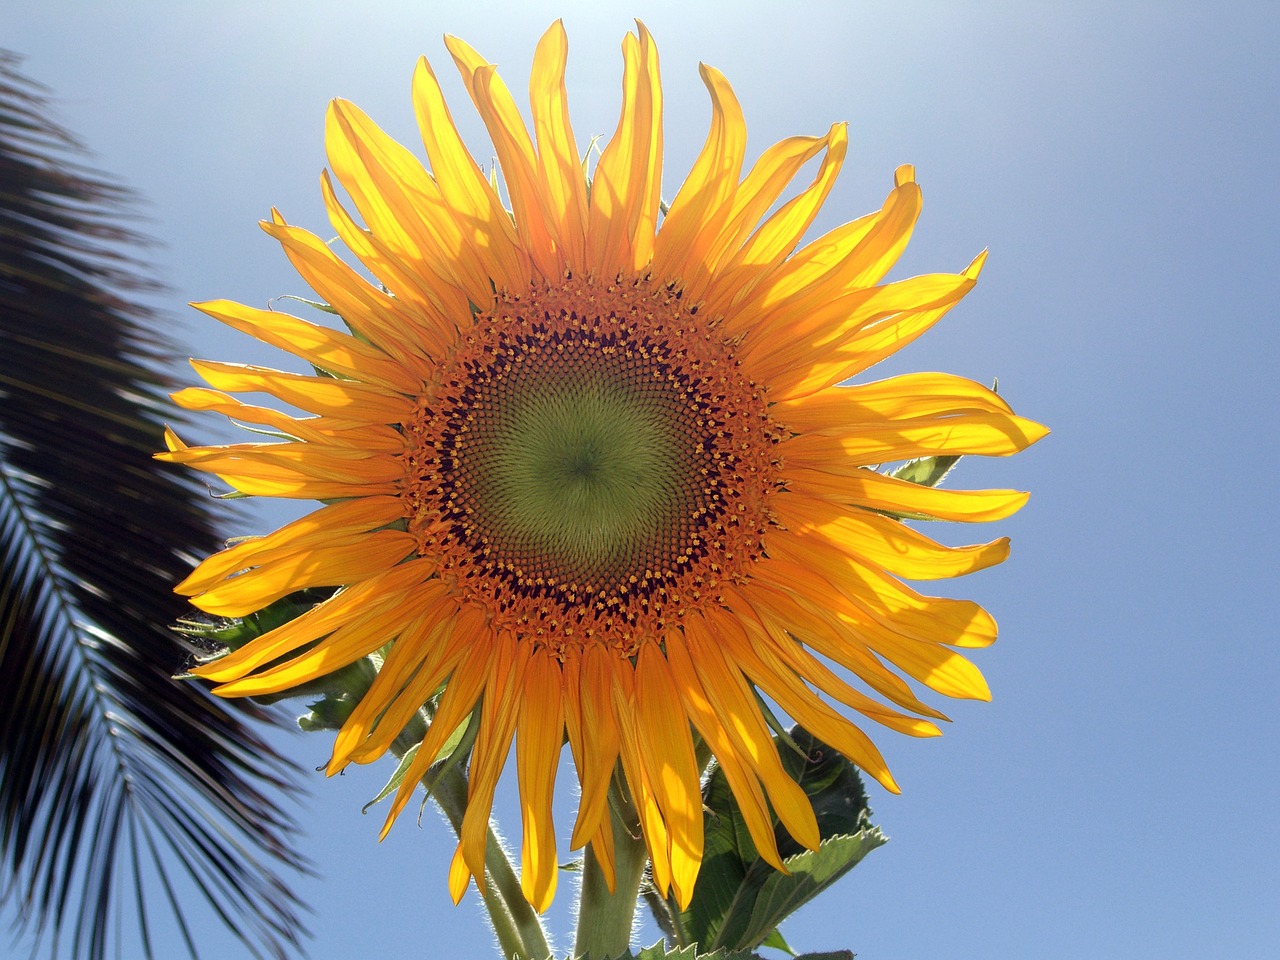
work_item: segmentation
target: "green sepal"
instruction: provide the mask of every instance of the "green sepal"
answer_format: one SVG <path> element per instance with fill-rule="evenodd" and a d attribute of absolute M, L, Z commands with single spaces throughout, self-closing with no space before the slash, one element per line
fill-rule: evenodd
<path fill-rule="evenodd" d="M 294 620 L 334 594 L 332 589 L 317 588 L 295 592 L 243 618 L 186 619 L 179 622 L 174 628 L 206 650 L 194 658 L 199 665 L 213 662 L 269 632 Z M 373 682 L 377 671 L 375 663 L 366 657 L 323 676 L 278 693 L 252 697 L 255 702 L 269 704 L 288 699 L 316 698 L 307 704 L 309 712 L 297 721 L 304 732 L 339 729 Z M 179 674 L 179 679 L 192 679 L 191 673 Z"/>
<path fill-rule="evenodd" d="M 204 654 L 197 655 L 197 661 L 202 664 L 218 659 L 230 652 L 238 649 L 268 632 L 295 619 L 332 595 L 334 591 L 326 589 L 309 589 L 293 593 L 253 613 L 241 618 L 214 618 L 199 614 L 179 621 L 173 629 L 207 649 Z"/>
<path fill-rule="evenodd" d="M 280 295 L 272 300 L 288 300 L 304 304 L 312 308 L 343 320 L 343 322 L 351 336 L 367 344 L 372 344 L 370 338 L 353 326 L 349 320 L 341 315 L 337 309 L 330 304 L 294 295 Z M 314 369 L 318 376 L 334 378 L 334 374 L 312 364 Z"/>
<path fill-rule="evenodd" d="M 239 429 L 254 435 L 267 437 L 276 440 L 288 442 L 298 440 L 298 438 L 281 431 L 259 427 L 237 420 L 232 419 L 232 423 Z"/>
<path fill-rule="evenodd" d="M 367 814 L 369 809 L 399 789 L 419 749 L 420 744 L 414 744 L 406 750 L 400 758 L 397 766 L 390 778 L 378 794 L 364 805 L 361 810 L 362 814 Z"/>
<path fill-rule="evenodd" d="M 446 740 L 440 751 L 439 755 L 442 759 L 436 762 L 447 766 L 452 765 L 462 756 L 469 753 L 477 732 L 477 715 L 474 711 L 468 718 L 458 725 Z M 367 813 L 369 809 L 386 798 L 399 789 L 421 745 L 421 740 L 407 747 L 401 756 L 397 766 L 388 781 L 376 796 L 362 807 L 362 813 Z M 429 772 L 423 781 L 429 793 L 432 785 L 436 780 Z"/>
<path fill-rule="evenodd" d="M 302 303 L 308 306 L 331 315 L 337 316 L 338 312 L 334 307 L 321 301 L 316 301 L 294 295 L 279 295 L 272 300 L 287 300 Z"/>
<path fill-rule="evenodd" d="M 907 461 L 889 472 L 887 476 L 928 487 L 936 487 L 942 482 L 960 459 L 959 455 L 925 457 Z"/>
<path fill-rule="evenodd" d="M 936 487 L 943 481 L 960 459 L 959 455 L 925 457 L 907 461 L 892 469 L 886 471 L 886 476 L 928 487 Z M 900 520 L 936 521 L 938 518 L 925 514 L 904 511 L 874 510 L 879 514 Z"/>
<path fill-rule="evenodd" d="M 341 729 L 372 684 L 377 672 L 371 660 L 366 657 L 325 676 L 267 698 L 257 698 L 260 702 L 264 699 L 290 699 L 301 696 L 319 696 L 306 704 L 309 712 L 297 719 L 298 725 L 305 733 Z"/>
<path fill-rule="evenodd" d="M 752 950 L 772 939 L 782 921 L 853 868 L 866 854 L 887 841 L 882 833 L 870 824 L 866 793 L 856 768 L 836 751 L 817 740 L 798 725 L 786 735 L 801 750 L 779 749 L 782 765 L 808 795 L 819 827 L 820 847 L 808 852 L 790 837 L 774 816 L 775 835 L 780 855 L 790 874 L 780 873 L 759 856 L 726 778 L 714 763 L 704 789 L 705 823 L 704 859 L 690 906 L 671 924 L 671 917 L 663 918 L 680 931 L 680 942 L 702 944 L 711 949 Z"/>

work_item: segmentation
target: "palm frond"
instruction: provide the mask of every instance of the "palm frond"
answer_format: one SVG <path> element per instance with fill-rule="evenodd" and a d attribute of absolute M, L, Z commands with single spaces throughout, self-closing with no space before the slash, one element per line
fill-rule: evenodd
<path fill-rule="evenodd" d="M 299 905 L 278 871 L 303 869 L 281 801 L 295 789 L 286 764 L 248 725 L 275 718 L 246 702 L 228 706 L 197 686 L 172 681 L 189 654 L 169 627 L 185 610 L 170 588 L 192 562 L 218 545 L 204 489 L 152 460 L 164 418 L 172 418 L 159 369 L 169 354 L 151 315 L 139 305 L 135 235 L 117 224 L 127 210 L 128 194 L 79 165 L 75 141 L 45 118 L 49 108 L 40 90 L 18 74 L 15 57 L 0 52 L 0 897 L 20 933 L 33 935 L 37 955 L 103 958 L 125 923 L 152 956 L 157 897 L 197 955 L 190 915 L 192 890 L 254 956 L 284 957 L 299 951 Z"/>

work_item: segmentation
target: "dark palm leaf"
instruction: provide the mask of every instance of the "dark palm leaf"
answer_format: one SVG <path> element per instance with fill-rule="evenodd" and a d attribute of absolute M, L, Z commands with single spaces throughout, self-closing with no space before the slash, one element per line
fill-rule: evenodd
<path fill-rule="evenodd" d="M 156 897 L 169 908 L 190 948 L 197 938 L 189 926 L 190 891 L 196 891 L 253 955 L 285 957 L 299 946 L 298 904 L 275 870 L 301 867 L 280 802 L 291 790 L 283 760 L 244 724 L 264 716 L 245 702 L 229 708 L 194 685 L 171 681 L 188 655 L 168 626 L 185 611 L 170 586 L 217 543 L 203 489 L 152 460 L 162 421 L 173 413 L 162 399 L 164 347 L 147 312 L 129 299 L 140 289 L 127 248 L 137 238 L 112 224 L 127 196 L 76 163 L 77 145 L 44 117 L 48 109 L 39 91 L 17 74 L 14 57 L 0 53 L 0 896 L 21 930 L 36 934 L 37 953 L 97 959 L 133 913 L 146 953 L 151 956 Z"/>

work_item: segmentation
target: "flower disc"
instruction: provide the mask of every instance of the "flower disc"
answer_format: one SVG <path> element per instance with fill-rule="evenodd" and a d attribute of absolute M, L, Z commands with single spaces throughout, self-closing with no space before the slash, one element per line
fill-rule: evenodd
<path fill-rule="evenodd" d="M 683 593 L 707 589 L 760 554 L 768 489 L 775 482 L 766 404 L 755 385 L 744 379 L 731 351 L 683 301 L 678 287 L 642 279 L 604 284 L 567 276 L 560 284 L 540 284 L 523 297 L 506 296 L 492 313 L 477 317 L 477 332 L 443 367 L 440 385 L 409 425 L 411 530 L 423 556 L 440 556 L 443 568 L 460 578 L 463 595 L 480 600 L 512 626 L 529 627 L 561 656 L 565 642 L 579 644 L 605 633 L 609 645 L 634 655 L 639 638 L 678 616 Z"/>

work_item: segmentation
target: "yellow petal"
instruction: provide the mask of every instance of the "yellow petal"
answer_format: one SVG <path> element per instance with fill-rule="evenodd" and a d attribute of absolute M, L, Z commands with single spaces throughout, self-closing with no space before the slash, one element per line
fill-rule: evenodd
<path fill-rule="evenodd" d="M 904 714 L 869 697 L 852 687 L 796 640 L 789 627 L 784 627 L 773 615 L 759 613 L 755 618 L 745 617 L 739 620 L 758 652 L 767 650 L 770 656 L 822 692 L 894 731 L 916 737 L 932 737 L 940 735 L 940 731 L 934 723 Z"/>
<path fill-rule="evenodd" d="M 920 213 L 922 196 L 914 181 L 900 179 L 880 211 L 836 228 L 793 255 L 740 302 L 739 309 L 763 315 L 784 311 L 791 315 L 803 316 L 850 293 L 876 285 L 884 278 L 904 250 Z"/>
<path fill-rule="evenodd" d="M 387 288 L 391 295 L 411 306 L 422 320 L 419 329 L 422 351 L 431 358 L 445 356 L 460 327 L 470 323 L 470 290 L 483 298 L 489 295 L 488 278 L 478 258 L 461 254 L 447 258 L 424 252 L 435 248 L 436 241 L 421 241 L 425 247 L 406 246 L 403 232 L 397 228 L 376 233 L 358 225 L 339 200 L 328 171 L 322 171 L 321 190 L 326 210 L 338 237 Z M 424 202 L 414 207 L 425 222 L 432 205 Z M 459 232 L 456 224 L 449 221 L 447 236 L 455 237 Z"/>
<path fill-rule="evenodd" d="M 788 463 L 834 473 L 847 474 L 863 467 L 889 462 L 939 455 L 968 455 L 1009 456 L 1021 451 L 1049 433 L 1043 425 L 1010 414 L 978 412 L 941 416 L 853 423 L 838 431 L 830 430 L 823 434 L 807 434 L 791 438 L 780 445 L 778 452 Z"/>
<path fill-rule="evenodd" d="M 291 621 L 264 634 L 251 643 L 191 672 L 214 682 L 223 682 L 242 677 L 259 667 L 306 645 L 344 626 L 395 605 L 409 589 L 424 582 L 434 570 L 434 561 L 419 559 L 406 562 L 381 575 L 348 587 Z"/>
<path fill-rule="evenodd" d="M 392 454 L 403 453 L 408 445 L 405 437 L 392 427 L 382 424 L 371 424 L 361 420 L 344 420 L 326 417 L 295 418 L 273 409 L 247 404 L 221 392 L 192 386 L 170 394 L 175 403 L 188 410 L 220 413 L 237 421 L 265 425 L 291 438 L 317 444 L 341 446 Z"/>
<path fill-rule="evenodd" d="M 224 684 L 213 691 L 221 696 L 254 696 L 279 692 L 325 676 L 366 656 L 396 637 L 439 595 L 434 583 L 421 584 L 397 597 L 398 603 L 391 605 L 368 605 L 315 645 L 300 655 L 273 667 Z"/>
<path fill-rule="evenodd" d="M 516 743 L 517 764 L 523 822 L 522 866 L 521 883 L 525 897 L 538 912 L 546 911 L 554 896 L 558 871 L 552 807 L 552 799 L 562 740 L 564 721 L 561 705 L 561 670 L 546 648 L 542 648 L 532 657 L 526 672 L 524 688 L 521 694 Z"/>
<path fill-rule="evenodd" d="M 922 597 L 888 578 L 877 585 L 874 572 L 862 568 L 863 580 L 847 575 L 827 558 L 809 568 L 803 564 L 813 562 L 813 545 L 806 545 L 810 552 L 792 554 L 789 559 L 773 559 L 757 575 L 758 580 L 805 598 L 810 604 L 823 606 L 850 625 L 860 643 L 942 694 L 955 697 L 990 699 L 986 684 L 975 667 L 956 652 L 943 649 L 942 644 L 977 648 L 992 643 L 996 635 L 996 624 L 982 608 L 969 602 Z M 772 549 L 787 557 L 775 544 Z M 898 604 L 895 615 L 887 612 Z"/>
<path fill-rule="evenodd" d="M 785 869 L 778 851 L 768 804 L 758 778 L 742 757 L 702 687 L 678 631 L 667 641 L 667 653 L 680 695 L 682 707 L 714 755 L 727 782 L 753 842 L 761 856 L 776 869 Z"/>
<path fill-rule="evenodd" d="M 820 585 L 809 597 L 820 602 L 829 593 L 834 592 L 847 599 L 895 633 L 926 641 L 961 646 L 987 646 L 996 638 L 996 626 L 990 615 L 973 601 L 922 596 L 898 580 L 819 539 L 783 534 L 770 537 L 768 548 L 774 566 L 779 561 L 790 561 L 794 568 L 808 567 L 811 581 Z"/>
<path fill-rule="evenodd" d="M 945 715 L 919 700 L 905 681 L 886 667 L 867 647 L 864 641 L 865 626 L 842 619 L 826 606 L 813 603 L 785 587 L 772 587 L 758 579 L 740 590 L 731 588 L 726 591 L 727 606 L 741 619 L 745 629 L 754 630 L 754 624 L 758 622 L 762 631 L 777 642 L 780 636 L 792 636 L 818 653 L 855 674 L 876 692 L 905 709 L 924 716 L 946 721 Z M 893 721 L 892 716 L 867 713 L 879 722 Z"/>
<path fill-rule="evenodd" d="M 302 443 L 245 444 L 208 447 L 187 447 L 168 431 L 169 452 L 156 454 L 155 459 L 184 464 L 198 470 L 215 473 L 235 489 L 247 494 L 322 500 L 388 494 L 398 492 L 397 473 L 402 473 L 394 458 L 357 449 Z"/>
<path fill-rule="evenodd" d="M 657 275 L 682 279 L 686 294 L 699 299 L 711 274 L 706 259 L 709 249 L 722 231 L 740 175 L 746 144 L 746 127 L 740 106 L 727 81 L 719 71 L 700 64 L 701 76 L 710 93 L 712 102 L 712 124 L 702 151 L 671 204 L 657 238 L 654 255 L 654 268 Z"/>
<path fill-rule="evenodd" d="M 335 745 L 331 768 L 346 762 L 369 763 L 384 755 L 422 706 L 446 683 L 466 672 L 458 667 L 472 648 L 487 649 L 490 641 L 482 610 L 474 605 L 463 605 L 460 609 L 445 601 L 421 616 L 412 633 L 407 631 L 393 647 L 365 697 L 340 731 Z M 446 716 L 436 733 L 446 739 L 462 721 L 450 725 Z M 434 745 L 423 742 L 420 748 L 433 756 L 445 739 Z M 459 703 L 463 718 L 470 712 L 470 703 Z M 443 715 L 442 703 L 432 724 Z M 396 677 L 406 678 L 401 686 Z"/>
<path fill-rule="evenodd" d="M 792 137 L 773 145 L 762 154 L 735 192 L 731 208 L 723 229 L 708 251 L 706 261 L 713 274 L 718 274 L 729 260 L 734 257 L 767 211 L 771 208 L 805 163 L 830 145 L 838 127 L 834 125 L 824 137 Z M 723 314 L 737 292 L 730 284 L 713 284 L 707 294 L 707 309 L 714 314 Z"/>
<path fill-rule="evenodd" d="M 716 287 L 734 290 L 729 302 L 734 303 L 742 300 L 791 254 L 816 216 L 835 182 L 847 151 L 847 124 L 835 124 L 828 135 L 827 149 L 817 174 L 811 185 L 769 217 L 717 273 Z"/>
<path fill-rule="evenodd" d="M 686 630 L 691 662 L 715 716 L 719 717 L 732 743 L 763 783 L 779 819 L 798 843 L 815 850 L 820 839 L 817 823 L 807 795 L 783 768 L 774 742 L 748 684 L 738 669 L 726 661 L 717 641 L 704 620 L 693 616 L 685 622 L 693 628 Z M 756 841 L 758 850 L 767 851 Z"/>
<path fill-rule="evenodd" d="M 415 543 L 411 534 L 393 530 L 383 530 L 347 540 L 301 549 L 287 547 L 269 554 L 261 553 L 255 558 L 251 575 L 224 580 L 192 598 L 192 603 L 205 612 L 224 617 L 244 617 L 300 589 L 323 586 L 340 586 L 376 575 L 388 570 L 413 552 Z"/>
<path fill-rule="evenodd" d="M 739 623 L 711 608 L 711 619 L 727 653 L 735 659 L 740 667 L 765 694 L 773 699 L 793 718 L 816 737 L 830 745 L 873 777 L 892 793 L 900 792 L 881 754 L 862 731 L 813 694 L 800 678 L 779 662 L 771 662 L 757 654 Z"/>
<path fill-rule="evenodd" d="M 624 40 L 623 106 L 617 129 L 601 155 L 591 186 L 587 233 L 587 266 L 605 279 L 640 270 L 652 259 L 659 207 L 662 164 L 662 97 L 656 48 L 645 26 L 637 21 L 639 37 L 629 33 Z"/>
<path fill-rule="evenodd" d="M 385 485 L 404 477 L 404 466 L 396 458 L 378 452 L 300 442 L 284 442 L 232 444 L 215 446 L 192 447 L 162 455 L 162 459 L 223 476 L 272 479 L 312 479 L 351 484 Z"/>
<path fill-rule="evenodd" d="M 585 241 L 587 214 L 586 184 L 570 121 L 565 84 L 567 41 L 562 22 L 558 19 L 540 39 L 535 53 L 530 83 L 530 95 L 533 122 L 538 149 L 538 167 L 542 195 L 562 256 L 571 270 L 586 270 Z"/>
<path fill-rule="evenodd" d="M 412 716 L 427 701 L 438 685 L 455 667 L 461 655 L 458 645 L 450 643 L 458 607 L 448 595 L 448 587 L 440 581 L 430 581 L 423 589 L 434 588 L 435 597 L 421 613 L 409 621 L 383 657 L 372 684 L 343 724 L 336 737 L 330 767 L 336 771 L 349 761 L 366 762 L 384 751 L 369 744 L 374 729 L 385 735 L 393 725 L 385 744 L 402 732 Z M 412 696 L 411 690 L 424 677 L 432 682 L 397 722 L 396 712 L 405 708 L 404 700 Z"/>
<path fill-rule="evenodd" d="M 1025 504 L 1030 494 L 1011 490 L 956 490 L 930 487 L 895 479 L 866 468 L 847 477 L 811 469 L 793 467 L 786 470 L 786 477 L 789 488 L 807 496 L 825 499 L 833 503 L 893 513 L 918 514 L 945 520 L 965 522 L 982 522 L 1002 519 L 1013 514 Z"/>
<path fill-rule="evenodd" d="M 784 400 L 790 398 L 786 388 L 797 381 L 806 382 L 814 369 L 824 372 L 832 367 L 827 357 L 837 355 L 864 331 L 891 318 L 945 310 L 960 300 L 973 287 L 973 280 L 962 274 L 932 274 L 856 291 L 806 311 L 780 309 L 764 317 L 745 312 L 737 317 L 753 317 L 739 354 L 771 387 L 771 393 Z M 735 319 L 726 320 L 726 329 L 736 330 Z"/>
<path fill-rule="evenodd" d="M 422 382 L 402 365 L 381 351 L 350 336 L 285 314 L 252 308 L 226 300 L 216 300 L 192 305 L 204 313 L 260 340 L 294 354 L 331 373 L 387 387 L 405 394 L 417 393 Z"/>
<path fill-rule="evenodd" d="M 514 99 L 492 64 L 484 60 L 471 46 L 456 37 L 446 36 L 445 41 L 490 135 L 506 182 L 519 239 L 545 278 L 557 279 L 564 270 L 556 255 L 554 225 L 543 206 L 534 147 Z"/>
<path fill-rule="evenodd" d="M 839 346 L 826 351 L 821 361 L 790 371 L 782 370 L 771 382 L 771 400 L 799 399 L 821 391 L 858 374 L 898 351 L 919 337 L 945 315 L 958 300 L 945 298 L 940 306 L 915 309 L 909 309 L 851 327 L 847 326 L 838 329 L 844 333 Z M 987 256 L 984 251 L 960 275 L 967 280 L 976 281 Z"/>
<path fill-rule="evenodd" d="M 578 849 L 601 830 L 609 831 L 608 791 L 619 753 L 619 735 L 611 703 L 614 682 L 608 654 L 600 644 L 591 644 L 584 649 L 580 658 L 567 659 L 564 678 L 566 706 L 565 719 L 581 785 L 578 813 L 571 840 L 571 849 Z"/>
<path fill-rule="evenodd" d="M 840 429 L 871 416 L 881 419 L 896 419 L 968 412 L 1013 413 L 1007 402 L 992 390 L 972 380 L 942 373 L 917 373 L 903 375 L 869 383 L 835 387 L 801 399 L 773 403 L 770 413 L 778 420 L 797 432 L 826 432 Z"/>
<path fill-rule="evenodd" d="M 325 196 L 335 225 L 358 254 L 378 253 L 383 261 L 401 267 L 402 273 L 415 272 L 428 279 L 428 288 L 439 287 L 442 281 L 459 285 L 476 303 L 486 303 L 491 296 L 490 277 L 501 269 L 487 242 L 479 245 L 471 241 L 475 228 L 448 201 L 437 178 L 431 177 L 410 151 L 383 132 L 367 115 L 352 103 L 339 99 L 332 101 L 326 118 L 325 143 L 331 166 L 369 228 L 371 239 L 363 243 L 347 223 L 336 197 Z"/>
<path fill-rule="evenodd" d="M 703 827 L 700 781 L 688 719 L 682 711 L 672 709 L 679 697 L 669 666 L 656 644 L 650 643 L 642 647 L 637 660 L 635 678 L 636 731 L 639 737 L 639 754 L 668 830 L 672 873 L 671 880 L 677 901 L 685 908 L 691 898 L 702 857 Z"/>
<path fill-rule="evenodd" d="M 286 224 L 278 211 L 272 210 L 272 221 L 261 224 L 265 231 L 280 243 L 293 266 L 313 290 L 353 328 L 421 379 L 429 378 L 435 365 L 419 347 L 424 340 L 422 326 L 399 302 L 372 286 L 336 256 L 328 244 L 309 232 Z"/>
<path fill-rule="evenodd" d="M 624 660 L 610 664 L 612 680 L 612 706 L 619 735 L 620 760 L 639 818 L 642 832 L 650 854 L 651 872 L 655 889 L 664 896 L 670 891 L 672 880 L 671 852 L 668 831 L 656 798 L 650 770 L 639 750 L 640 725 L 636 713 L 633 666 Z"/>
<path fill-rule="evenodd" d="M 462 845 L 460 842 L 451 861 L 448 877 L 448 886 L 451 897 L 455 905 L 460 902 L 472 878 L 472 874 L 466 863 Z"/>
<path fill-rule="evenodd" d="M 192 595 L 207 589 L 220 580 L 256 565 L 263 556 L 271 556 L 277 551 L 298 551 L 354 537 L 393 522 L 404 515 L 404 503 L 397 497 L 370 497 L 345 501 L 323 507 L 278 529 L 268 536 L 243 541 L 206 559 L 174 589 L 176 593 Z"/>
<path fill-rule="evenodd" d="M 986 543 L 953 548 L 940 544 L 899 520 L 867 512 L 850 515 L 848 510 L 825 501 L 792 494 L 776 498 L 772 507 L 785 526 L 802 538 L 813 536 L 819 537 L 835 548 L 858 557 L 902 577 L 915 580 L 925 580 L 964 575 L 1003 562 L 1009 554 L 1009 538 L 1002 538 Z"/>
<path fill-rule="evenodd" d="M 439 191 L 446 205 L 457 217 L 465 244 L 484 254 L 491 267 L 491 278 L 498 289 L 522 290 L 531 278 L 527 255 L 520 246 L 510 217 L 459 136 L 434 73 L 426 59 L 421 58 L 413 78 L 414 105 L 419 127 Z"/>
<path fill-rule="evenodd" d="M 324 416 L 386 424 L 403 423 L 413 412 L 413 402 L 404 396 L 375 385 L 331 378 L 294 374 L 257 366 L 201 360 L 191 360 L 192 367 L 213 387 L 234 393 L 247 392 L 264 392 L 301 409 Z"/>
<path fill-rule="evenodd" d="M 484 691 L 489 672 L 490 661 L 495 657 L 495 638 L 488 634 L 484 642 L 478 642 L 469 649 L 450 677 L 428 731 L 418 749 L 393 800 L 380 835 L 384 839 L 395 820 L 413 795 L 427 771 L 439 758 L 439 752 L 459 725 L 471 714 Z M 332 775 L 339 768 L 332 764 L 328 772 Z"/>
<path fill-rule="evenodd" d="M 611 895 L 616 892 L 616 856 L 614 840 L 614 822 L 610 819 L 606 819 L 591 840 L 591 846 L 605 880 L 608 891 Z"/>
<path fill-rule="evenodd" d="M 498 635 L 493 645 L 476 741 L 468 771 L 468 800 L 459 835 L 462 854 L 473 876 L 483 876 L 491 810 L 496 787 L 507 758 L 514 733 L 518 706 L 523 699 L 523 679 L 530 656 L 529 644 L 516 644 L 510 635 Z"/>
<path fill-rule="evenodd" d="M 914 678 L 938 693 L 949 697 L 987 701 L 991 700 L 991 692 L 979 669 L 961 654 L 947 646 L 896 636 L 891 643 L 878 644 L 870 641 L 875 651 Z"/>

